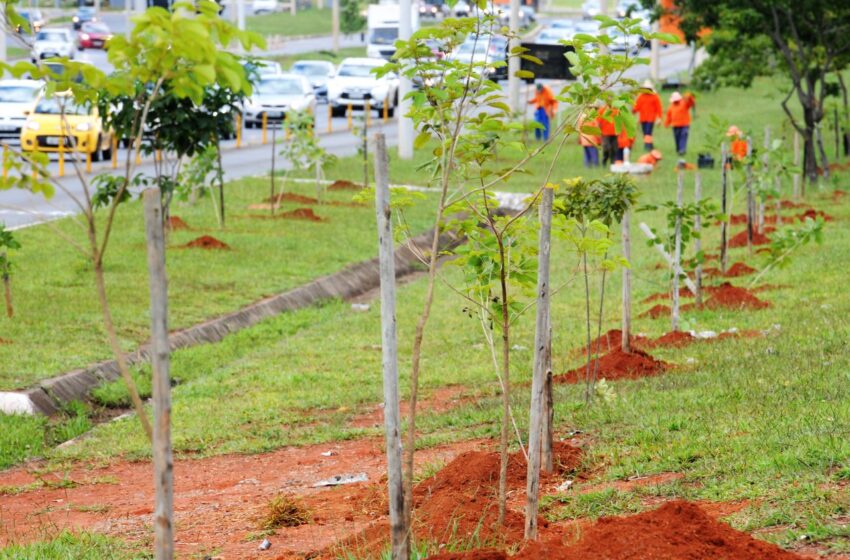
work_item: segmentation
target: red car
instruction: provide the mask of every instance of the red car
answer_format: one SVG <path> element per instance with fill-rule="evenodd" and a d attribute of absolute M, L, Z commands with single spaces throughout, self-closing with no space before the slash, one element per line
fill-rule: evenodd
<path fill-rule="evenodd" d="M 82 25 L 77 37 L 78 46 L 79 50 L 83 50 L 87 48 L 96 49 L 105 49 L 107 41 L 113 36 L 107 25 L 101 22 L 87 22 Z"/>

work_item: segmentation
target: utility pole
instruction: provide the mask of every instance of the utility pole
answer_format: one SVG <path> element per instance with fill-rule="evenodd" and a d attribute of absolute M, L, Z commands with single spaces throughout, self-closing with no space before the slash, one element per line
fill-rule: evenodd
<path fill-rule="evenodd" d="M 237 28 L 241 31 L 245 31 L 245 0 L 236 0 L 236 16 Z"/>
<path fill-rule="evenodd" d="M 340 25 L 340 0 L 332 0 L 331 4 L 332 14 L 332 49 L 334 53 L 338 52 L 340 47 L 339 43 Z"/>
<path fill-rule="evenodd" d="M 412 90 L 412 81 L 408 78 L 400 75 L 400 82 L 398 96 L 399 105 L 396 109 L 398 113 L 398 149 L 399 157 L 404 160 L 409 160 L 413 158 L 413 151 L 414 129 L 412 120 L 406 116 L 410 109 L 410 100 L 406 98 L 408 93 Z M 412 0 L 400 0 L 399 39 L 403 41 L 408 41 L 413 33 L 412 25 L 413 21 Z"/>
<path fill-rule="evenodd" d="M 509 30 L 512 37 L 509 44 L 508 73 L 508 91 L 509 105 L 513 113 L 519 113 L 521 109 L 520 104 L 520 80 L 516 75 L 520 68 L 520 60 L 518 56 L 510 56 L 514 48 L 520 46 L 519 39 L 519 9 L 520 5 L 519 0 L 510 0 Z"/>

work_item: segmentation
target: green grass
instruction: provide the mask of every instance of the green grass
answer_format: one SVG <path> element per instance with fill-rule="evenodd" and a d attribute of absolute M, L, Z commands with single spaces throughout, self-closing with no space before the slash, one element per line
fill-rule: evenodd
<path fill-rule="evenodd" d="M 0 560 L 132 560 L 140 560 L 153 557 L 149 554 L 129 551 L 127 545 L 117 540 L 90 533 L 78 533 L 64 532 L 51 540 L 21 546 L 13 545 L 0 549 Z"/>
<path fill-rule="evenodd" d="M 29 57 L 31 52 L 29 49 L 25 49 L 20 47 L 7 46 L 7 52 L 6 52 L 8 60 L 24 59 Z"/>
<path fill-rule="evenodd" d="M 209 198 L 194 205 L 178 202 L 171 213 L 184 219 L 194 230 L 172 232 L 168 241 L 169 307 L 171 328 L 185 327 L 238 308 L 259 299 L 302 284 L 314 278 L 343 268 L 347 264 L 373 257 L 376 245 L 372 211 L 366 207 L 323 206 L 314 210 L 329 221 L 324 223 L 258 218 L 269 211 L 248 209 L 268 196 L 268 180 L 251 179 L 234 182 L 227 187 L 229 214 L 226 229 L 218 230 Z M 12 343 L 0 345 L 0 391 L 25 387 L 45 378 L 110 357 L 93 286 L 93 275 L 85 260 L 48 227 L 33 227 L 16 233 L 23 248 L 13 256 L 16 266 L 13 280 L 16 309 L 15 319 L 0 318 L 0 336 Z M 116 228 L 105 261 L 107 283 L 121 342 L 125 350 L 132 350 L 149 336 L 145 246 L 140 203 L 134 201 L 119 210 Z M 231 245 L 232 251 L 209 251 L 179 247 L 202 234 L 211 234 Z M 82 242 L 82 229 L 75 218 L 55 223 L 58 228 Z M 315 188 L 310 185 L 292 185 L 291 190 L 315 197 Z M 351 193 L 328 193 L 329 201 L 351 201 Z M 291 210 L 299 205 L 286 203 L 282 210 Z M 420 218 L 417 227 L 425 227 Z"/>
<path fill-rule="evenodd" d="M 324 50 L 312 52 L 271 57 L 271 59 L 278 61 L 285 70 L 290 68 L 296 61 L 303 60 L 325 60 L 337 64 L 347 57 L 366 57 L 366 47 L 347 47 L 341 49 L 336 53 L 330 50 Z"/>
<path fill-rule="evenodd" d="M 299 11 L 294 16 L 287 12 L 277 12 L 246 17 L 246 30 L 257 32 L 264 35 L 296 36 L 309 35 L 330 35 L 332 31 L 331 24 L 331 14 L 329 9 L 319 9 L 313 8 Z"/>
<path fill-rule="evenodd" d="M 566 9 L 580 11 L 582 7 L 584 0 L 552 0 L 548 5 L 543 7 L 542 9 L 544 12 L 548 8 L 562 9 Z M 608 9 L 613 9 L 613 5 L 612 3 Z"/>
<path fill-rule="evenodd" d="M 828 224 L 825 245 L 798 253 L 790 267 L 767 274 L 763 281 L 779 287 L 760 294 L 774 306 L 758 312 L 705 311 L 686 313 L 688 323 L 699 329 L 771 329 L 769 336 L 701 344 L 653 352 L 680 367 L 660 377 L 610 383 L 614 400 L 585 407 L 578 386 L 556 386 L 556 420 L 560 431 L 580 429 L 590 440 L 584 467 L 598 475 L 590 483 L 672 471 L 684 474 L 682 481 L 628 491 L 598 490 L 581 496 L 581 481 L 571 493 L 546 499 L 546 514 L 554 519 L 627 513 L 646 509 L 658 496 L 723 501 L 748 499 L 751 504 L 728 519 L 744 530 L 781 526 L 770 538 L 788 546 L 803 532 L 837 549 L 848 546 L 847 529 L 839 520 L 850 512 L 850 498 L 844 485 L 850 476 L 850 362 L 846 262 L 850 261 L 850 206 L 829 203 L 820 193 L 812 192 L 808 198 L 838 219 Z M 342 302 L 330 303 L 274 318 L 216 344 L 179 351 L 173 355 L 173 374 L 178 383 L 173 391 L 174 449 L 181 456 L 263 452 L 279 447 L 378 435 L 378 430 L 351 428 L 350 419 L 382 401 L 379 307 L 358 313 Z M 477 323 L 462 312 L 465 302 L 440 283 L 425 346 L 422 379 L 425 397 L 437 387 L 461 383 L 476 401 L 443 413 L 421 412 L 419 447 L 478 437 L 492 437 L 498 433 L 499 398 L 491 363 Z M 768 123 L 776 134 L 782 119 L 772 81 L 760 81 L 753 91 L 728 90 L 701 97 L 690 153 L 695 154 L 710 113 L 721 113 L 756 134 Z M 553 264 L 554 285 L 570 282 L 553 296 L 554 370 L 563 372 L 581 363 L 571 351 L 581 344 L 583 300 L 573 267 L 576 258 L 558 243 Z M 134 417 L 96 427 L 89 438 L 49 454 L 55 465 L 69 461 L 98 462 L 149 457 L 149 447 Z M 403 396 L 407 391 L 411 338 L 425 286 L 421 280 L 399 288 L 398 320 Z M 665 289 L 665 273 L 654 267 L 659 261 L 652 250 L 636 239 L 633 248 L 635 302 Z M 530 313 L 514 327 L 513 377 L 519 384 L 530 379 L 534 316 Z M 670 160 L 651 176 L 640 179 L 645 202 L 659 202 L 674 197 L 675 181 Z M 619 326 L 619 273 L 611 277 L 603 329 Z M 413 164 L 392 158 L 392 181 L 425 184 L 427 179 Z M 579 148 L 571 141 L 555 173 L 556 178 L 573 176 L 581 169 Z M 669 319 L 636 319 L 635 330 L 657 336 L 669 330 Z M 526 430 L 527 388 L 517 384 L 513 402 L 521 432 Z M 543 164 L 506 186 L 515 190 L 529 190 L 540 184 Z M 705 195 L 717 198 L 719 170 L 703 174 Z M 360 176 L 359 162 L 354 158 L 341 161 L 338 175 Z M 672 135 L 663 130 L 655 135 L 663 153 L 672 154 Z M 711 228 L 704 241 L 710 252 L 717 246 L 718 228 Z M 663 218 L 655 214 L 642 214 L 635 218 L 659 227 Z M 445 280 L 458 285 L 460 272 L 446 266 Z M 745 250 L 737 249 L 730 262 L 747 259 Z M 19 438 L 37 437 L 37 425 Z M 636 303 L 635 316 L 651 305 Z M 760 268 L 764 257 L 746 260 Z M 373 226 L 370 219 L 363 218 L 365 230 Z M 428 157 L 419 153 L 416 164 Z"/>

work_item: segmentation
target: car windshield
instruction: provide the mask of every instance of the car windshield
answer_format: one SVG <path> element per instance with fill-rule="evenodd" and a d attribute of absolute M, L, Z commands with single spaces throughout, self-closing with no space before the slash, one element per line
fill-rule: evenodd
<path fill-rule="evenodd" d="M 560 40 L 565 37 L 563 33 L 553 31 L 549 32 L 544 31 L 539 35 L 539 39 L 543 40 L 556 41 Z"/>
<path fill-rule="evenodd" d="M 76 103 L 71 99 L 63 97 L 55 97 L 51 98 L 43 98 L 36 104 L 35 113 L 40 114 L 45 114 L 58 115 L 63 113 L 67 115 L 89 115 L 90 111 L 87 108 Z"/>
<path fill-rule="evenodd" d="M 257 93 L 261 95 L 298 95 L 303 94 L 301 84 L 298 80 L 292 79 L 275 79 L 271 80 L 262 80 L 257 87 Z"/>
<path fill-rule="evenodd" d="M 108 27 L 102 23 L 88 23 L 83 25 L 82 30 L 89 33 L 99 33 L 108 34 L 110 31 Z"/>
<path fill-rule="evenodd" d="M 397 40 L 399 31 L 397 27 L 390 28 L 376 28 L 372 30 L 370 37 L 370 43 L 374 44 L 391 45 Z"/>
<path fill-rule="evenodd" d="M 303 63 L 295 63 L 292 68 L 291 72 L 298 74 L 308 76 L 325 76 L 329 74 L 329 70 L 327 66 L 321 64 Z"/>
<path fill-rule="evenodd" d="M 36 40 L 41 41 L 62 42 L 66 42 L 67 38 L 65 33 L 60 31 L 43 31 L 38 33 Z"/>
<path fill-rule="evenodd" d="M 83 7 L 78 10 L 78 15 L 86 17 L 92 16 L 95 14 L 95 10 L 92 8 Z"/>
<path fill-rule="evenodd" d="M 373 76 L 372 70 L 374 66 L 355 64 L 347 64 L 340 67 L 338 75 L 342 77 L 368 77 Z"/>
<path fill-rule="evenodd" d="M 28 103 L 33 101 L 40 89 L 36 87 L 20 86 L 8 86 L 0 85 L 0 103 Z"/>

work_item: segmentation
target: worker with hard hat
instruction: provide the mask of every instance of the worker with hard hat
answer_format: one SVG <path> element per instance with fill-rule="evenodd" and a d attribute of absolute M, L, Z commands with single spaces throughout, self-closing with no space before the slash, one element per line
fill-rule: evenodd
<path fill-rule="evenodd" d="M 646 80 L 643 84 L 641 91 L 637 97 L 633 107 L 633 111 L 638 117 L 642 129 L 644 146 L 646 151 L 650 151 L 654 148 L 653 137 L 653 132 L 655 124 L 660 124 L 664 113 L 661 98 L 656 92 L 652 83 L 650 80 Z"/>
<path fill-rule="evenodd" d="M 649 164 L 655 166 L 663 159 L 662 154 L 658 149 L 654 149 L 649 152 L 643 155 L 638 159 L 637 163 L 644 164 Z"/>
<path fill-rule="evenodd" d="M 667 112 L 665 122 L 666 127 L 672 127 L 677 154 L 681 156 L 685 155 L 687 150 L 688 137 L 691 120 L 690 110 L 694 105 L 691 96 L 686 101 L 680 92 L 676 91 L 670 96 L 670 105 Z"/>

